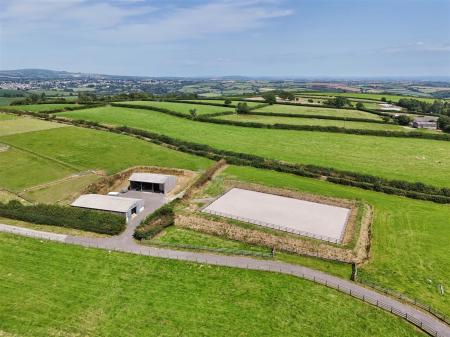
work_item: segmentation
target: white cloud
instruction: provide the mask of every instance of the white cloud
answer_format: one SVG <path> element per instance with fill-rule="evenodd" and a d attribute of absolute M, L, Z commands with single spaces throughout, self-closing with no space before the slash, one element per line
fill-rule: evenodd
<path fill-rule="evenodd" d="M 48 38 L 54 35 L 59 37 L 64 36 L 74 39 L 108 44 L 113 43 L 138 43 L 147 44 L 161 42 L 183 40 L 202 37 L 207 35 L 243 31 L 259 27 L 267 20 L 293 14 L 290 9 L 281 8 L 279 0 L 232 0 L 212 1 L 193 7 L 176 8 L 168 7 L 156 8 L 141 0 L 121 1 L 53 0 L 5 0 L 0 8 L 0 16 L 4 37 L 18 37 L 31 32 L 44 34 Z"/>

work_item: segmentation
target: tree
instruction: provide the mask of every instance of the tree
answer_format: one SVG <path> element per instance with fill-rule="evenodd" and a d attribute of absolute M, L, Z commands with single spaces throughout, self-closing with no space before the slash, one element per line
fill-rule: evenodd
<path fill-rule="evenodd" d="M 387 101 L 386 97 L 382 97 L 381 100 L 382 102 L 386 102 Z"/>
<path fill-rule="evenodd" d="M 310 98 L 308 100 L 309 103 L 314 103 L 314 100 Z"/>
<path fill-rule="evenodd" d="M 233 102 L 229 99 L 225 99 L 224 104 L 227 105 L 231 105 L 232 103 Z"/>
<path fill-rule="evenodd" d="M 197 117 L 197 109 L 193 108 L 195 109 L 190 109 L 189 112 L 192 119 L 196 119 Z"/>
<path fill-rule="evenodd" d="M 360 110 L 365 109 L 365 107 L 363 103 L 361 102 L 357 102 L 356 105 L 356 109 Z"/>
<path fill-rule="evenodd" d="M 239 102 L 236 108 L 236 113 L 239 114 L 248 114 L 249 112 L 250 111 L 248 106 L 247 103 L 243 102 Z"/>
<path fill-rule="evenodd" d="M 342 108 L 346 106 L 352 106 L 352 105 L 349 99 L 345 97 L 339 96 L 336 97 L 331 99 L 326 100 L 324 103 L 324 105 L 332 106 L 338 108 Z"/>
<path fill-rule="evenodd" d="M 397 124 L 405 126 L 409 125 L 413 120 L 413 118 L 407 115 L 398 115 L 400 116 L 396 116 L 395 119 L 397 123 Z"/>
<path fill-rule="evenodd" d="M 282 91 L 277 95 L 282 99 L 284 100 L 288 100 L 290 101 L 295 99 L 295 95 L 292 92 Z"/>
<path fill-rule="evenodd" d="M 437 125 L 438 123 L 438 128 L 445 132 L 446 132 L 450 133 L 450 117 L 448 116 L 441 116 L 438 118 Z"/>
<path fill-rule="evenodd" d="M 89 92 L 80 91 L 79 93 L 78 91 L 78 103 L 82 104 L 91 103 L 97 101 L 97 97 L 95 93 Z"/>
<path fill-rule="evenodd" d="M 274 92 L 267 92 L 263 94 L 262 95 L 266 103 L 271 104 L 271 105 L 276 103 L 276 96 Z"/>

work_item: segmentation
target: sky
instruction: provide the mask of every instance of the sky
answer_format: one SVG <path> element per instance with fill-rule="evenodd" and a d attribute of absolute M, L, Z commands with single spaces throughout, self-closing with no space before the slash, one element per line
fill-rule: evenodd
<path fill-rule="evenodd" d="M 158 76 L 222 76 L 343 77 L 450 76 L 450 0 L 183 0 L 0 0 L 0 70 L 34 68 L 106 74 Z"/>

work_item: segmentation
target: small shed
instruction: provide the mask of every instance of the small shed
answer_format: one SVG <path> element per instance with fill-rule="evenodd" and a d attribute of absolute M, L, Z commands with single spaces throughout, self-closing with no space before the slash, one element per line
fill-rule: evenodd
<path fill-rule="evenodd" d="M 130 184 L 129 186 L 129 190 L 158 193 L 166 194 L 173 190 L 176 185 L 176 177 L 171 175 L 166 175 L 150 173 L 133 173 L 129 179 Z"/>
<path fill-rule="evenodd" d="M 71 206 L 90 209 L 96 210 L 105 211 L 122 214 L 126 218 L 127 224 L 134 214 L 140 213 L 144 208 L 144 201 L 141 199 L 120 197 L 108 195 L 92 194 L 85 194 L 87 195 L 82 195 L 71 204 Z"/>

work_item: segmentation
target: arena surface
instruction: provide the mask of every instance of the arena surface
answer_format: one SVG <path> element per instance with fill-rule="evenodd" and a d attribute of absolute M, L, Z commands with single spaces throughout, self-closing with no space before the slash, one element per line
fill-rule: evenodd
<path fill-rule="evenodd" d="M 236 188 L 233 188 L 222 196 L 203 209 L 203 212 L 214 214 L 247 222 L 262 226 L 281 230 L 332 242 L 340 243 L 350 214 L 350 209 L 291 198 L 270 194 Z"/>

